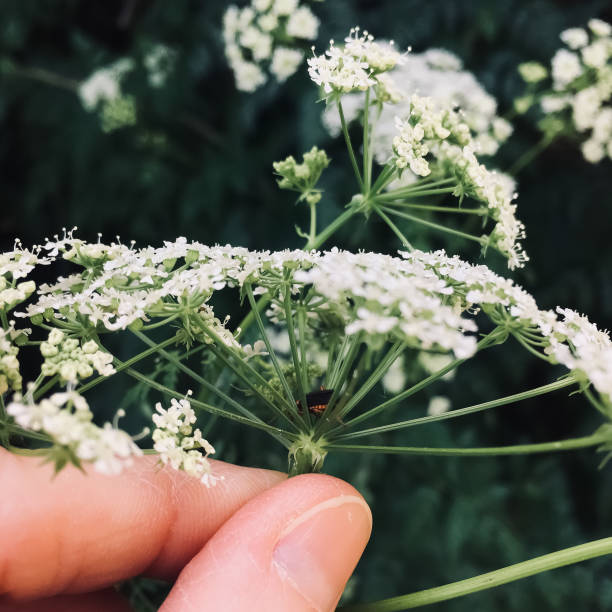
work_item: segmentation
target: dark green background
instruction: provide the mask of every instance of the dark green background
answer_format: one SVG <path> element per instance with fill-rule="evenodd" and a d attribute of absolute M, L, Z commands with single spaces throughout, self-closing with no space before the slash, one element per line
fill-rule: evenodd
<path fill-rule="evenodd" d="M 303 69 L 283 86 L 271 84 L 252 95 L 237 92 L 223 56 L 220 22 L 227 3 L 218 1 L 3 1 L 0 7 L 0 171 L 1 175 L 0 244 L 6 250 L 18 236 L 27 244 L 77 224 L 80 238 L 95 239 L 97 232 L 153 244 L 182 235 L 207 243 L 227 243 L 269 249 L 301 246 L 292 225 L 306 222 L 305 211 L 294 206 L 292 195 L 277 189 L 271 173 L 271 161 L 323 145 L 334 160 L 323 181 L 326 192 L 319 209 L 322 222 L 335 216 L 352 194 L 351 172 L 340 141 L 330 141 L 320 125 L 316 90 Z M 351 586 L 356 600 L 376 599 L 445 583 L 610 534 L 612 522 L 612 467 L 597 471 L 599 458 L 591 449 L 564 455 L 493 459 L 331 457 L 328 470 L 351 481 L 367 496 L 375 515 L 374 536 Z M 558 32 L 597 16 L 612 22 L 610 1 L 478 1 L 430 0 L 327 1 L 313 6 L 323 22 L 317 48 L 357 24 L 418 52 L 434 46 L 455 51 L 499 102 L 502 115 L 522 89 L 515 65 L 531 58 L 547 63 L 559 45 Z M 568 306 L 586 313 L 604 329 L 612 324 L 611 162 L 588 165 L 573 142 L 557 142 L 520 176 L 519 215 L 527 227 L 526 249 L 533 260 L 515 278 L 536 296 L 541 307 Z M 385 439 L 385 443 L 460 446 L 534 442 L 586 435 L 599 425 L 595 411 L 581 398 L 560 394 L 511 406 L 447 426 L 430 427 Z M 432 611 L 612 610 L 612 563 L 604 559 L 564 569 L 471 597 L 430 607 Z M 123 88 L 137 99 L 138 125 L 105 135 L 95 115 L 86 112 L 73 92 L 8 73 L 7 64 L 45 69 L 70 80 L 83 80 L 94 70 L 127 55 L 139 63 Z M 497 349 L 432 392 L 449 394 L 457 408 L 549 382 L 558 374 L 511 345 Z M 283 469 L 285 459 L 267 438 L 218 422 L 210 434 L 222 459 Z M 177 64 L 164 89 L 150 89 L 141 62 L 144 48 L 159 41 L 178 51 Z M 358 220 L 334 239 L 339 246 L 393 252 L 397 247 L 384 227 Z M 539 139 L 529 116 L 515 121 L 515 132 L 496 162 L 503 169 Z M 444 246 L 475 259 L 466 246 L 429 237 L 416 240 L 422 246 Z M 408 411 L 423 415 L 428 398 L 422 396 Z M 109 393 L 109 404 L 121 399 Z"/>

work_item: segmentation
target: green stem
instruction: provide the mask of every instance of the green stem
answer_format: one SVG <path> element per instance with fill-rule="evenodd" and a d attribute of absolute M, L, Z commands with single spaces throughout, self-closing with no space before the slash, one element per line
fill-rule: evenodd
<path fill-rule="evenodd" d="M 348 220 L 357 213 L 357 208 L 353 206 L 348 208 L 335 219 L 311 241 L 306 244 L 304 248 L 305 251 L 315 250 L 317 249 Z"/>
<path fill-rule="evenodd" d="M 146 344 L 154 349 L 165 359 L 205 388 L 209 391 L 213 393 L 244 416 L 255 421 L 263 422 L 262 420 L 225 393 L 215 385 L 212 384 L 197 373 L 185 365 L 177 358 L 158 346 L 155 342 L 139 331 L 132 331 L 133 334 Z"/>
<path fill-rule="evenodd" d="M 391 178 L 396 170 L 396 167 L 389 161 L 384 167 L 377 178 L 375 182 L 370 189 L 370 193 L 375 194 L 383 190 L 390 181 Z"/>
<path fill-rule="evenodd" d="M 356 453 L 379 453 L 409 455 L 454 456 L 498 456 L 565 451 L 595 446 L 609 440 L 609 434 L 596 434 L 589 436 L 552 442 L 495 447 L 457 448 L 411 447 L 404 447 L 369 445 L 356 445 L 330 444 L 325 445 L 325 450 L 334 450 L 339 452 Z"/>
<path fill-rule="evenodd" d="M 396 341 L 368 378 L 360 387 L 358 392 L 348 401 L 338 415 L 339 418 L 343 418 L 347 414 L 358 404 L 381 379 L 403 351 L 406 345 L 400 341 Z"/>
<path fill-rule="evenodd" d="M 337 104 L 339 114 L 343 133 L 349 154 L 352 166 L 360 188 L 363 190 L 364 184 L 361 176 L 359 170 L 348 131 L 348 128 L 345 119 L 342 106 L 340 99 L 338 99 Z"/>
<path fill-rule="evenodd" d="M 25 67 L 17 65 L 13 67 L 15 76 L 27 78 L 34 80 L 59 88 L 71 91 L 77 94 L 80 84 L 78 81 L 74 80 L 41 68 L 31 67 Z"/>
<path fill-rule="evenodd" d="M 365 98 L 363 120 L 363 175 L 364 179 L 363 192 L 364 196 L 370 193 L 371 177 L 371 173 L 372 167 L 369 153 L 370 147 L 369 117 L 370 95 L 370 91 L 368 88 L 365 93 Z"/>
<path fill-rule="evenodd" d="M 277 375 L 282 385 L 287 397 L 293 408 L 293 410 L 297 412 L 297 406 L 293 394 L 268 337 L 262 319 L 257 309 L 251 286 L 249 284 L 245 284 L 244 286 L 246 294 L 252 309 L 255 313 L 255 320 L 272 362 Z"/>
<path fill-rule="evenodd" d="M 345 423 L 344 427 L 352 426 L 371 418 L 382 411 L 400 402 L 425 388 L 451 371 L 466 361 L 466 359 L 455 359 L 444 367 L 401 393 Z M 481 339 L 477 345 L 477 351 L 482 350 L 499 342 L 500 330 L 497 327 Z"/>
<path fill-rule="evenodd" d="M 310 213 L 310 227 L 309 232 L 308 243 L 314 241 L 316 237 L 316 227 L 317 223 L 316 216 L 316 209 L 317 203 L 309 203 Z"/>
<path fill-rule="evenodd" d="M 8 413 L 7 413 L 4 401 L 4 396 L 0 393 L 0 445 L 4 447 L 4 448 L 8 448 L 10 439 L 9 431 L 8 418 Z"/>
<path fill-rule="evenodd" d="M 541 153 L 554 141 L 555 135 L 545 134 L 536 145 L 521 155 L 506 172 L 512 176 L 515 176 Z"/>
<path fill-rule="evenodd" d="M 222 340 L 215 332 L 208 328 L 200 321 L 199 323 L 200 329 L 214 341 L 211 349 L 217 358 L 221 358 L 254 392 L 257 395 L 272 409 L 275 415 L 285 420 L 293 427 L 298 429 L 296 425 L 283 410 L 273 402 L 265 397 L 249 379 L 244 372 L 245 370 L 260 384 L 266 389 L 283 404 L 287 407 L 287 412 L 291 411 L 294 413 L 295 409 L 288 399 L 284 397 L 277 391 L 270 384 L 264 377 L 245 361 L 241 359 L 237 359 L 238 366 L 232 364 L 228 359 L 224 359 L 219 349 L 224 350 L 231 356 L 235 357 L 234 353 L 227 347 Z"/>
<path fill-rule="evenodd" d="M 132 366 L 136 363 L 156 353 L 159 349 L 163 349 L 176 342 L 176 338 L 174 336 L 160 343 L 154 348 L 148 349 L 120 364 L 115 367 L 117 373 L 118 373 Z M 79 387 L 78 392 L 82 394 L 106 380 L 109 380 L 110 377 L 106 376 L 98 376 L 97 378 Z M 198 350 L 205 347 L 198 347 Z"/>
<path fill-rule="evenodd" d="M 56 374 L 49 379 L 43 386 L 36 390 L 32 398 L 36 401 L 41 397 L 59 381 L 60 379 L 59 375 Z M 109 378 L 107 377 L 99 377 L 102 378 Z"/>
<path fill-rule="evenodd" d="M 379 207 L 374 208 L 376 213 L 380 216 L 401 241 L 404 247 L 411 251 L 415 250 L 411 244 L 404 235 L 399 229 Z"/>
<path fill-rule="evenodd" d="M 408 203 L 401 203 L 401 208 L 409 208 L 437 212 L 441 212 L 463 214 L 472 214 L 482 216 L 488 215 L 489 211 L 485 208 L 467 208 L 449 207 Z"/>
<path fill-rule="evenodd" d="M 224 417 L 234 421 L 254 427 L 270 433 L 279 435 L 287 449 L 290 445 L 286 440 L 294 440 L 296 436 L 292 433 L 277 427 L 272 426 L 262 422 L 257 422 L 245 417 L 216 407 L 193 398 L 190 398 L 190 403 L 194 406 L 216 415 Z M 137 371 L 127 367 L 126 373 L 130 376 L 152 388 L 157 390 L 166 395 L 172 397 L 179 399 L 184 399 L 185 395 L 175 391 L 168 387 L 151 379 Z"/>
<path fill-rule="evenodd" d="M 304 369 L 306 363 L 301 361 L 296 340 L 291 303 L 291 289 L 289 283 L 286 284 L 284 294 L 284 307 L 290 346 L 298 390 L 298 394 L 300 399 L 304 421 L 308 428 L 310 427 L 310 416 L 306 396 Z M 303 336 L 300 336 L 300 342 L 302 345 L 305 341 Z"/>
<path fill-rule="evenodd" d="M 349 433 L 338 436 L 335 440 L 344 440 L 357 438 L 430 423 L 459 417 L 479 412 L 512 403 L 517 402 L 561 389 L 571 385 L 577 381 L 571 374 L 566 377 L 558 381 L 519 393 L 512 395 L 452 411 L 439 415 L 433 415 L 389 424 L 364 430 Z"/>
<path fill-rule="evenodd" d="M 497 570 L 467 579 L 401 596 L 370 603 L 344 606 L 339 609 L 345 612 L 396 612 L 452 599 L 499 586 L 537 574 L 612 553 L 612 537 L 597 540 L 544 555 Z"/>
<path fill-rule="evenodd" d="M 391 192 L 377 195 L 376 200 L 383 202 L 405 199 L 407 198 L 420 197 L 450 193 L 455 192 L 455 186 L 450 187 L 430 188 L 405 192 L 401 190 Z"/>
<path fill-rule="evenodd" d="M 461 237 L 478 243 L 483 246 L 486 242 L 482 237 L 476 236 L 435 223 L 409 214 L 385 207 L 381 209 L 394 215 L 438 230 L 447 233 Z M 494 249 L 494 245 L 489 245 Z"/>

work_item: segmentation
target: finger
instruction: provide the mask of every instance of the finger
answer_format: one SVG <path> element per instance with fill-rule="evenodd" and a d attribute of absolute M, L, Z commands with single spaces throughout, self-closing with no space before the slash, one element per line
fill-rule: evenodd
<path fill-rule="evenodd" d="M 0 603 L 0 612 L 133 612 L 128 602 L 113 590 L 109 589 L 104 591 L 79 595 L 61 595 L 31 602 L 19 603 Z"/>
<path fill-rule="evenodd" d="M 333 610 L 369 538 L 372 523 L 370 510 L 360 494 L 347 483 L 329 476 L 309 474 L 292 478 L 266 491 L 246 504 L 224 524 L 203 549 L 184 569 L 160 611 L 167 612 L 189 612 L 203 609 L 232 611 L 269 612 L 290 610 L 296 612 Z"/>
<path fill-rule="evenodd" d="M 215 487 L 207 488 L 196 479 L 171 469 L 158 469 L 154 457 L 142 457 L 134 466 L 114 478 L 90 471 L 86 476 L 74 468 L 66 468 L 53 479 L 51 466 L 41 466 L 39 459 L 19 457 L 0 449 L 0 489 L 3 497 L 0 509 L 0 594 L 15 599 L 37 598 L 62 593 L 74 593 L 100 589 L 117 581 L 146 571 L 158 577 L 173 577 L 203 545 L 222 523 L 247 501 L 287 476 L 280 473 L 239 467 L 221 462 L 212 462 L 215 475 L 225 477 Z"/>

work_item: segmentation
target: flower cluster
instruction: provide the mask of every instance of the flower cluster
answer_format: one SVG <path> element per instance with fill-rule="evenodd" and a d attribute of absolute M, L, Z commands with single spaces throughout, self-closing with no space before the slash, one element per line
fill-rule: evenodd
<path fill-rule="evenodd" d="M 62 381 L 74 384 L 80 379 L 90 377 L 95 371 L 104 376 L 110 376 L 116 372 L 112 365 L 113 355 L 101 350 L 94 340 L 90 340 L 81 345 L 78 339 L 66 337 L 64 333 L 58 329 L 53 329 L 50 333 L 47 341 L 41 343 L 40 348 L 41 353 L 44 358 L 44 362 L 41 367 L 41 373 L 46 376 L 59 375 Z"/>
<path fill-rule="evenodd" d="M 322 88 L 325 94 L 344 94 L 357 91 L 364 91 L 375 86 L 383 91 L 382 98 L 395 98 L 394 87 L 384 74 L 404 61 L 404 57 L 390 45 L 381 45 L 374 41 L 373 36 L 366 31 L 361 32 L 358 27 L 351 29 L 349 36 L 345 38 L 343 47 L 336 46 L 332 40 L 329 48 L 323 55 L 311 57 L 308 61 L 310 79 Z"/>
<path fill-rule="evenodd" d="M 170 408 L 164 409 L 160 402 L 155 405 L 157 414 L 152 417 L 156 427 L 153 432 L 154 449 L 159 453 L 160 461 L 164 464 L 169 464 L 175 469 L 181 469 L 190 475 L 199 478 L 201 482 L 207 486 L 213 486 L 220 478 L 212 474 L 211 467 L 207 457 L 216 451 L 207 440 L 203 438 L 200 430 L 192 427 L 197 419 L 188 399 L 177 400 L 172 398 Z M 200 449 L 204 451 L 203 455 Z"/>
<path fill-rule="evenodd" d="M 149 49 L 143 58 L 143 64 L 147 72 L 148 83 L 155 88 L 163 87 L 176 62 L 177 53 L 174 49 L 162 44 L 156 44 Z"/>
<path fill-rule="evenodd" d="M 426 176 L 431 173 L 430 163 L 435 162 L 439 178 L 451 176 L 457 180 L 457 196 L 467 195 L 486 205 L 490 215 L 496 224 L 490 236 L 484 238 L 483 246 L 492 245 L 507 257 L 509 269 L 521 267 L 528 259 L 520 244 L 520 240 L 524 238 L 524 226 L 516 217 L 516 206 L 512 200 L 517 196 L 513 192 L 513 182 L 502 174 L 490 171 L 480 162 L 476 156 L 469 128 L 455 111 L 449 109 L 439 110 L 433 98 L 421 98 L 415 94 L 411 98 L 409 114 L 404 120 L 396 119 L 397 134 L 393 140 L 393 162 L 400 172 L 408 167 L 415 175 Z"/>
<path fill-rule="evenodd" d="M 84 267 L 84 272 L 60 279 L 56 285 L 38 288 L 38 301 L 25 310 L 36 323 L 41 314 L 50 325 L 59 320 L 68 329 L 89 320 L 99 334 L 105 329 L 138 329 L 138 325 L 155 319 L 181 325 L 174 338 L 187 337 L 193 342 L 210 344 L 259 371 L 271 373 L 271 383 L 257 379 L 253 388 L 265 383 L 268 400 L 274 402 L 284 391 L 274 378 L 271 356 L 261 340 L 241 346 L 211 303 L 214 293 L 227 289 L 264 296 L 268 304 L 267 321 L 278 326 L 286 345 L 286 319 L 302 317 L 299 341 L 317 345 L 330 346 L 339 338 L 350 338 L 377 351 L 389 343 L 428 352 L 422 364 L 425 369 L 440 367 L 451 358 L 466 360 L 478 351 L 477 332 L 493 325 L 493 336 L 498 343 L 510 336 L 547 362 L 564 364 L 585 389 L 590 386 L 599 393 L 598 406 L 612 416 L 612 344 L 608 335 L 577 313 L 564 309 L 540 311 L 533 297 L 509 280 L 495 274 L 485 266 L 474 266 L 440 251 L 433 253 L 415 251 L 396 257 L 373 253 L 352 253 L 335 249 L 327 252 L 303 251 L 258 252 L 231 246 L 209 246 L 181 239 L 158 248 L 138 249 L 119 244 L 87 244 L 68 234 L 42 246 L 49 258 L 62 255 Z M 19 426 L 45 432 L 78 460 L 93 460 L 103 471 L 112 472 L 120 462 L 134 454 L 131 438 L 108 425 L 101 429 L 91 424 L 91 414 L 81 398 L 71 391 L 37 403 L 17 396 L 8 410 Z M 157 404 L 153 440 L 163 462 L 197 476 L 206 484 L 214 483 L 206 457 L 213 450 L 194 426 L 195 415 L 188 400 L 173 400 L 167 411 Z M 56 329 L 40 350 L 65 352 L 67 339 Z M 283 366 L 289 386 L 298 382 L 293 362 Z M 401 372 L 387 379 L 388 388 L 398 388 Z M 67 347 L 91 356 L 96 346 Z M 320 375 L 320 368 L 311 370 L 314 380 Z M 14 358 L 15 349 L 9 347 L 5 353 Z M 310 358 L 306 370 L 316 363 Z"/>
<path fill-rule="evenodd" d="M 455 109 L 460 111 L 462 121 L 469 127 L 473 135 L 474 148 L 481 155 L 493 155 L 512 132 L 511 124 L 496 115 L 497 107 L 496 99 L 484 90 L 473 74 L 463 69 L 460 58 L 443 49 L 431 49 L 419 54 L 415 53 L 406 54 L 387 76 L 392 77 L 395 95 L 381 101 L 395 103 L 380 107 L 380 114 L 374 126 L 373 145 L 376 158 L 381 164 L 387 160 L 391 142 L 395 132 L 395 117 L 409 115 L 411 97 L 414 93 L 431 98 L 438 109 Z M 363 96 L 356 94 L 348 94 L 342 98 L 346 120 L 350 122 L 358 118 L 363 110 L 364 103 Z M 335 109 L 327 107 L 323 115 L 323 122 L 332 135 L 338 134 L 341 126 Z"/>
<path fill-rule="evenodd" d="M 540 123 L 540 127 L 552 137 L 561 132 L 578 137 L 582 142 L 581 147 L 584 158 L 591 163 L 597 163 L 605 157 L 612 157 L 612 25 L 598 19 L 590 19 L 587 29 L 576 27 L 563 31 L 560 36 L 566 47 L 558 50 L 551 61 L 550 80 L 544 83 L 549 74 L 545 67 L 532 61 L 519 67 L 520 74 L 529 85 L 527 94 L 515 102 L 518 111 L 524 112 L 538 100 L 545 117 Z"/>
<path fill-rule="evenodd" d="M 225 45 L 225 54 L 234 73 L 237 89 L 251 93 L 267 81 L 267 69 L 280 83 L 294 74 L 304 58 L 304 52 L 299 47 L 300 41 L 313 40 L 317 36 L 319 20 L 306 5 L 299 6 L 299 0 L 252 0 L 250 5 L 240 10 L 232 4 L 226 11 L 223 21 L 223 33 Z"/>
<path fill-rule="evenodd" d="M 125 126 L 132 125 L 136 122 L 135 105 L 132 97 L 123 95 L 121 91 L 121 82 L 125 75 L 134 69 L 134 62 L 128 58 L 122 58 L 108 66 L 97 70 L 79 85 L 78 93 L 84 108 L 91 112 L 98 110 L 101 104 L 100 116 L 103 130 L 108 132 Z"/>
<path fill-rule="evenodd" d="M 17 391 L 21 389 L 22 383 L 22 379 L 19 368 L 19 362 L 17 356 L 20 350 L 14 341 L 23 333 L 15 330 L 15 326 L 14 321 L 11 321 L 7 330 L 0 327 L 0 396 L 10 389 Z"/>
<path fill-rule="evenodd" d="M 139 456 L 143 453 L 127 433 L 108 423 L 100 428 L 92 422 L 93 415 L 85 399 L 73 390 L 54 394 L 36 404 L 27 393 L 24 398 L 17 394 L 7 407 L 7 411 L 21 428 L 46 433 L 54 444 L 48 452 L 55 461 L 58 469 L 68 461 L 78 465 L 81 461 L 92 462 L 95 470 L 104 474 L 111 475 L 120 473 L 123 468 L 131 465 L 135 456 Z M 122 416 L 122 411 L 118 411 L 117 416 Z"/>
<path fill-rule="evenodd" d="M 300 200 L 304 200 L 309 204 L 316 204 L 321 198 L 321 194 L 320 190 L 314 189 L 323 171 L 329 164 L 329 159 L 324 151 L 319 149 L 315 146 L 308 152 L 303 155 L 303 162 L 299 165 L 291 155 L 284 160 L 272 163 L 275 171 L 280 177 L 277 181 L 278 185 L 281 189 L 288 189 L 300 193 Z"/>

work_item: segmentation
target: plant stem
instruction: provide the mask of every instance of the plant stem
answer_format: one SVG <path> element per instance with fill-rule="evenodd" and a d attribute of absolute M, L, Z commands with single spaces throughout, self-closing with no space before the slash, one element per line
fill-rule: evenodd
<path fill-rule="evenodd" d="M 357 212 L 357 207 L 349 207 L 337 217 L 311 241 L 310 241 L 305 245 L 304 250 L 307 251 L 318 249 L 323 243 Z"/>
<path fill-rule="evenodd" d="M 215 394 L 221 399 L 246 417 L 256 421 L 263 422 L 262 420 L 225 393 L 215 385 L 210 383 L 196 372 L 186 366 L 177 358 L 158 346 L 155 342 L 150 339 L 144 334 L 139 331 L 132 331 L 132 333 L 147 345 L 157 350 L 158 354 L 171 363 L 209 391 Z"/>
<path fill-rule="evenodd" d="M 389 213 L 435 229 L 473 241 L 474 241 L 482 245 L 486 244 L 482 237 L 480 237 L 465 233 L 418 217 L 383 206 L 382 210 Z M 492 245 L 489 245 L 493 248 L 496 248 Z"/>
<path fill-rule="evenodd" d="M 316 224 L 317 226 L 316 217 L 316 209 L 317 203 L 309 203 L 310 213 L 310 227 L 309 232 L 308 243 L 314 241 L 316 237 Z"/>
<path fill-rule="evenodd" d="M 547 571 L 612 553 L 612 537 L 597 540 L 544 555 L 497 570 L 445 585 L 371 603 L 344 606 L 339 609 L 344 612 L 394 612 L 423 606 L 463 596 L 505 584 Z"/>
<path fill-rule="evenodd" d="M 485 208 L 467 208 L 449 207 L 429 205 L 408 203 L 399 203 L 393 204 L 405 208 L 409 208 L 423 210 L 427 210 L 435 212 L 441 212 L 463 214 L 472 214 L 482 216 L 488 215 L 488 210 Z"/>
<path fill-rule="evenodd" d="M 396 167 L 389 161 L 384 167 L 377 178 L 375 182 L 370 189 L 370 193 L 376 194 L 382 190 L 388 183 L 396 169 Z"/>
<path fill-rule="evenodd" d="M 378 195 L 376 196 L 376 200 L 383 202 L 405 199 L 409 197 L 411 198 L 450 193 L 454 193 L 455 187 L 453 186 L 449 187 L 429 188 L 429 185 L 427 189 L 415 190 L 404 192 L 400 190 Z"/>
<path fill-rule="evenodd" d="M 340 452 L 379 453 L 409 455 L 456 456 L 499 456 L 564 451 L 595 446 L 610 439 L 608 434 L 595 433 L 590 436 L 542 443 L 492 447 L 459 448 L 409 447 L 379 446 L 371 445 L 355 445 L 329 444 L 325 446 L 325 450 L 335 450 Z"/>
<path fill-rule="evenodd" d="M 455 359 L 444 367 L 401 393 L 345 423 L 343 427 L 353 426 L 374 416 L 383 410 L 392 406 L 400 402 L 428 386 L 440 378 L 466 361 L 466 359 Z M 499 342 L 500 328 L 495 328 L 478 342 L 477 347 L 477 351 L 482 350 Z"/>
<path fill-rule="evenodd" d="M 411 251 L 415 250 L 411 244 L 404 235 L 399 229 L 379 207 L 374 208 L 376 213 L 380 216 L 401 241 L 404 247 Z"/>
<path fill-rule="evenodd" d="M 159 349 L 163 349 L 176 342 L 176 338 L 174 336 L 158 344 L 155 348 L 151 348 L 144 351 L 122 363 L 116 366 L 116 374 L 130 367 L 139 361 L 156 353 Z M 78 392 L 82 394 L 105 380 L 109 380 L 109 376 L 98 376 L 97 378 L 79 387 Z M 196 350 L 200 350 L 204 346 L 196 348 Z M 189 354 L 193 354 L 193 350 L 192 352 Z"/>
<path fill-rule="evenodd" d="M 246 294 L 252 309 L 255 313 L 255 320 L 259 329 L 260 333 L 265 344 L 277 375 L 282 385 L 287 397 L 293 408 L 297 413 L 297 406 L 293 394 L 273 348 L 272 347 L 259 312 L 257 310 L 255 301 L 251 286 L 248 284 L 244 284 Z"/>
<path fill-rule="evenodd" d="M 370 192 L 371 178 L 371 173 L 372 167 L 369 153 L 370 145 L 369 118 L 370 95 L 370 91 L 368 88 L 365 93 L 365 98 L 363 120 L 363 176 L 364 178 L 363 193 L 365 197 Z"/>
<path fill-rule="evenodd" d="M 506 172 L 512 176 L 515 176 L 530 163 L 554 141 L 555 135 L 545 134 L 536 145 L 521 155 Z"/>
<path fill-rule="evenodd" d="M 340 118 L 343 133 L 347 147 L 352 166 L 360 188 L 362 191 L 364 186 L 363 180 L 360 174 L 358 166 L 353 149 L 343 111 L 342 105 L 340 99 L 338 99 L 337 106 Z"/>
<path fill-rule="evenodd" d="M 381 379 L 403 351 L 406 345 L 400 341 L 394 343 L 375 369 L 364 383 L 360 387 L 358 392 L 350 398 L 350 399 L 344 406 L 338 415 L 339 418 L 343 418 L 352 408 L 358 404 Z"/>
<path fill-rule="evenodd" d="M 296 341 L 293 317 L 291 306 L 291 291 L 289 283 L 286 284 L 284 294 L 284 307 L 291 352 L 294 369 L 304 421 L 308 428 L 310 427 L 310 416 L 306 396 L 304 369 L 306 366 L 305 362 L 301 362 Z M 303 344 L 305 341 L 302 335 L 299 342 Z"/>
<path fill-rule="evenodd" d="M 248 425 L 274 434 L 278 434 L 282 440 L 283 445 L 289 448 L 288 440 L 295 440 L 295 434 L 277 427 L 272 426 L 262 422 L 253 421 L 248 418 L 216 407 L 192 398 L 189 401 L 193 406 L 240 423 Z M 136 379 L 168 396 L 180 399 L 184 399 L 184 394 L 179 393 L 168 387 L 151 379 L 137 371 L 127 367 L 126 373 L 130 376 Z"/>
<path fill-rule="evenodd" d="M 558 381 L 519 393 L 512 395 L 452 411 L 439 415 L 427 416 L 389 424 L 364 430 L 349 433 L 338 436 L 335 440 L 342 440 L 353 439 L 399 429 L 441 421 L 479 412 L 508 404 L 517 402 L 561 389 L 576 383 L 575 379 L 571 374 Z"/>

